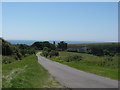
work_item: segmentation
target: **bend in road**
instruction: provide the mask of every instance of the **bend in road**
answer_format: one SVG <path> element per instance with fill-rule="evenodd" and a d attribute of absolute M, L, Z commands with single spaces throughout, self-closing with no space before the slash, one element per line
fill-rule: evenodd
<path fill-rule="evenodd" d="M 82 71 L 76 69 L 65 65 L 61 64 L 57 62 L 52 61 L 41 56 L 40 57 L 40 52 L 35 55 L 38 57 L 38 61 L 42 66 L 48 70 L 51 75 L 55 77 L 56 80 L 66 87 L 71 88 L 118 88 L 118 81 L 116 80 L 111 80 L 111 79 L 96 75 Z"/>

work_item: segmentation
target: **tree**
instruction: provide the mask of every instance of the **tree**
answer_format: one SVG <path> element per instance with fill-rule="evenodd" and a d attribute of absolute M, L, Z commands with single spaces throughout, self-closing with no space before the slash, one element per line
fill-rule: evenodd
<path fill-rule="evenodd" d="M 54 50 L 51 50 L 51 52 L 49 52 L 49 55 L 50 57 L 55 56 L 59 56 L 59 52 Z"/>
<path fill-rule="evenodd" d="M 46 47 L 52 50 L 55 50 L 56 49 L 55 45 L 48 42 L 48 41 L 44 41 L 46 42 L 43 42 L 43 46 L 45 47 L 42 48 Z"/>
<path fill-rule="evenodd" d="M 56 48 L 57 47 L 53 44 L 51 44 L 50 47 L 51 50 L 55 50 Z"/>
<path fill-rule="evenodd" d="M 46 58 L 48 56 L 48 52 L 46 51 L 42 51 L 42 53 Z"/>
<path fill-rule="evenodd" d="M 60 41 L 62 42 L 58 43 L 58 47 L 57 45 L 58 49 L 62 49 L 62 51 L 67 49 L 67 43 L 64 42 L 64 41 Z"/>
<path fill-rule="evenodd" d="M 45 51 L 49 52 L 51 50 L 49 48 L 45 47 L 44 47 L 43 51 Z"/>
<path fill-rule="evenodd" d="M 5 56 L 11 56 L 15 58 L 16 60 L 21 59 L 22 56 L 19 48 L 17 47 L 15 46 L 17 45 L 14 45 L 4 40 L 2 40 L 2 55 Z"/>
<path fill-rule="evenodd" d="M 49 52 L 49 48 L 45 47 L 44 48 L 42 51 L 42 53 L 46 58 L 48 56 Z"/>
<path fill-rule="evenodd" d="M 45 42 L 34 42 L 36 43 L 32 44 L 32 47 L 37 47 L 37 49 L 42 50 L 43 50 L 44 47 L 46 47 L 52 50 L 55 50 L 56 49 L 55 45 L 52 44 L 47 41 L 43 41 Z"/>
<path fill-rule="evenodd" d="M 55 45 L 55 41 L 53 41 L 54 46 Z"/>
<path fill-rule="evenodd" d="M 15 46 L 8 42 L 4 40 L 2 40 L 2 55 L 8 55 L 6 56 L 11 55 L 16 51 L 17 47 L 16 49 Z"/>
<path fill-rule="evenodd" d="M 43 47 L 43 42 L 36 42 L 32 44 L 32 47 L 37 47 L 37 49 L 42 50 L 44 46 Z"/>

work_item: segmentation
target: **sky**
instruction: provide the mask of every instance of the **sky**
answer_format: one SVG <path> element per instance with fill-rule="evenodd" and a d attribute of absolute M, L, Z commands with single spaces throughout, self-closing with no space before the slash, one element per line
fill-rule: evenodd
<path fill-rule="evenodd" d="M 2 3 L 0 1 L 0 37 L 2 37 Z"/>
<path fill-rule="evenodd" d="M 79 41 L 117 41 L 118 39 L 118 3 L 116 2 L 66 2 L 15 2 L 6 2 L 2 3 L 2 31 L 2 36 L 4 39 L 15 40 L 60 40 Z"/>

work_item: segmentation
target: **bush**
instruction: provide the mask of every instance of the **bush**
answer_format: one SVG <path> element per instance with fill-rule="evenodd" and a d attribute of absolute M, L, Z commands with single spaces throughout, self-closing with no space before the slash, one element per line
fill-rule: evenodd
<path fill-rule="evenodd" d="M 2 56 L 2 62 L 3 64 L 7 64 L 11 63 L 15 61 L 15 59 L 9 56 Z"/>
<path fill-rule="evenodd" d="M 59 52 L 54 50 L 52 50 L 49 54 L 50 57 L 55 56 L 59 56 Z"/>
<path fill-rule="evenodd" d="M 43 51 L 51 52 L 50 51 L 52 50 L 48 49 L 50 48 L 44 47 Z"/>
<path fill-rule="evenodd" d="M 57 48 L 62 50 L 63 51 L 67 49 L 67 43 L 63 42 L 65 41 L 60 41 L 62 42 L 58 43 Z"/>
<path fill-rule="evenodd" d="M 67 62 L 75 61 L 79 61 L 82 60 L 82 56 L 77 55 L 73 55 L 71 56 L 66 56 L 64 60 Z"/>
<path fill-rule="evenodd" d="M 42 53 L 46 58 L 48 56 L 50 51 L 51 51 L 49 48 L 45 47 L 44 48 L 42 51 Z"/>
<path fill-rule="evenodd" d="M 116 68 L 118 68 L 118 56 L 113 56 L 115 57 L 109 56 L 105 56 L 103 60 L 102 60 L 96 65 L 103 67 Z"/>
<path fill-rule="evenodd" d="M 47 41 L 43 41 L 45 42 L 34 42 L 36 43 L 32 44 L 32 47 L 36 47 L 36 49 L 41 50 L 43 50 L 45 46 L 46 47 L 50 49 L 55 50 L 56 48 L 56 46 L 52 44 Z"/>
<path fill-rule="evenodd" d="M 48 52 L 46 51 L 42 51 L 42 53 L 46 58 L 48 56 Z"/>
<path fill-rule="evenodd" d="M 117 45 L 119 44 L 115 43 L 111 43 L 113 44 L 107 44 L 99 45 L 101 44 L 97 45 L 88 45 L 87 48 L 88 48 L 87 51 L 88 54 L 91 54 L 99 56 L 114 56 L 115 54 L 120 52 L 119 48 L 120 48 L 120 46 Z"/>

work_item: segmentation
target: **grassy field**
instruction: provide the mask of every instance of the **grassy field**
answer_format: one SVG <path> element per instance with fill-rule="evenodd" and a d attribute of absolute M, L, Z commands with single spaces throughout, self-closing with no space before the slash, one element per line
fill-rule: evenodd
<path fill-rule="evenodd" d="M 35 55 L 31 55 L 31 56 L 26 57 L 22 60 L 16 61 L 12 63 L 8 64 L 3 64 L 2 69 L 2 75 L 3 73 L 2 78 L 3 82 L 2 87 L 5 88 L 50 88 L 62 86 L 57 82 L 53 80 L 55 79 L 48 73 L 48 71 L 43 68 L 37 61 L 37 57 Z"/>
<path fill-rule="evenodd" d="M 54 61 L 60 62 L 61 63 L 72 67 L 77 69 L 92 73 L 102 76 L 117 80 L 118 78 L 118 67 L 117 69 L 118 65 L 118 56 L 111 57 L 105 56 L 107 57 L 103 56 L 105 57 L 101 56 L 103 57 L 88 54 L 82 53 L 66 52 L 62 52 L 58 53 L 61 54 L 57 57 L 53 57 L 51 58 L 47 57 L 50 59 Z M 82 59 L 79 61 L 73 61 L 75 60 L 68 62 L 66 62 L 66 59 L 71 56 L 75 56 L 73 55 L 82 56 Z"/>
<path fill-rule="evenodd" d="M 113 43 L 109 42 L 104 42 L 106 43 L 89 43 L 85 44 L 87 43 L 83 44 L 67 44 L 70 45 L 76 46 L 87 45 L 113 45 L 120 44 L 120 43 L 114 42 Z"/>

